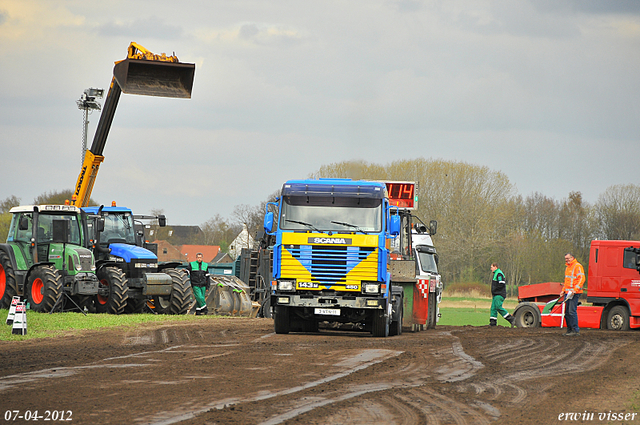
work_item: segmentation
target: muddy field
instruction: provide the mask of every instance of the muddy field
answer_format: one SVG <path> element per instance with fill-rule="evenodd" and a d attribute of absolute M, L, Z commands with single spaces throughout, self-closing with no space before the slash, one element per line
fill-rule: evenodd
<path fill-rule="evenodd" d="M 274 335 L 270 319 L 215 319 L 207 317 L 197 323 L 161 326 L 156 325 L 124 330 L 93 331 L 60 338 L 18 342 L 0 342 L 0 385 L 4 423 L 33 423 L 24 419 L 37 410 L 40 424 L 47 419 L 68 419 L 77 424 L 272 424 L 289 423 L 312 424 L 483 424 L 537 424 L 558 423 L 561 413 L 579 414 L 585 423 L 640 423 L 640 375 L 640 333 L 583 330 L 580 337 L 562 337 L 560 329 L 518 329 L 478 327 L 439 327 L 434 330 L 381 339 L 362 333 L 323 330 L 315 334 Z"/>

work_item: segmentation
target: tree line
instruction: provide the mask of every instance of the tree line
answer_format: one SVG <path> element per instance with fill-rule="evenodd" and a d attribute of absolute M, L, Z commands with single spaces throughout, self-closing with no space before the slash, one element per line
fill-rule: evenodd
<path fill-rule="evenodd" d="M 551 281 L 560 282 L 564 280 L 564 255 L 570 252 L 587 268 L 591 240 L 598 239 L 640 240 L 640 186 L 635 184 L 615 185 L 606 189 L 593 205 L 585 201 L 580 192 L 570 192 L 566 199 L 557 200 L 537 192 L 523 198 L 504 173 L 481 166 L 460 162 L 419 158 L 395 161 L 386 165 L 373 164 L 363 161 L 347 161 L 323 166 L 311 177 L 343 177 L 356 179 L 410 181 L 418 181 L 418 207 L 414 213 L 427 224 L 429 220 L 438 220 L 438 232 L 433 238 L 440 260 L 440 270 L 445 284 L 460 282 L 490 282 L 490 264 L 496 261 L 505 274 L 512 291 L 516 286 Z"/>
<path fill-rule="evenodd" d="M 345 178 L 374 180 L 417 181 L 418 208 L 413 213 L 426 223 L 431 220 L 438 220 L 438 232 L 433 238 L 440 260 L 439 266 L 445 285 L 459 282 L 488 283 L 490 279 L 489 265 L 496 261 L 505 274 L 512 290 L 520 285 L 550 281 L 562 282 L 564 273 L 564 255 L 570 251 L 587 269 L 590 243 L 594 239 L 640 240 L 640 186 L 635 184 L 614 185 L 606 189 L 593 204 L 586 202 L 580 192 L 571 192 L 560 201 L 536 192 L 523 198 L 504 173 L 486 167 L 462 162 L 419 158 L 395 161 L 385 165 L 374 164 L 363 161 L 348 161 L 324 165 L 308 177 L 315 178 Z M 276 199 L 279 188 L 258 205 L 240 205 L 235 207 L 230 219 L 217 215 L 200 225 L 202 233 L 185 243 L 195 244 L 218 245 L 227 253 L 230 244 L 245 226 L 253 236 L 261 231 L 266 203 Z M 9 209 L 19 203 L 20 199 L 13 196 L 0 202 L 0 239 L 5 240 L 10 220 Z M 37 198 L 34 203 L 59 203 L 58 193 L 49 193 Z"/>

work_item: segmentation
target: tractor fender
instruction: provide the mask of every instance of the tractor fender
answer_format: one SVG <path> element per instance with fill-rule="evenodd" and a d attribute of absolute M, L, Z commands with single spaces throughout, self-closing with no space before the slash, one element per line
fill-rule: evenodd
<path fill-rule="evenodd" d="M 10 244 L 0 244 L 0 250 L 4 251 L 7 255 L 9 258 L 11 262 L 11 264 L 14 270 L 17 270 L 17 265 L 14 251 Z"/>
<path fill-rule="evenodd" d="M 176 261 L 168 261 L 170 262 L 166 262 L 158 263 L 158 271 L 160 271 L 171 268 L 178 268 L 183 263 Z"/>

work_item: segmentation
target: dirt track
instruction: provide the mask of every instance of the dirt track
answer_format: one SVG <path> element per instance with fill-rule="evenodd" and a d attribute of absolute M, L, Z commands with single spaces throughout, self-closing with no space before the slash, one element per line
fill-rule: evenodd
<path fill-rule="evenodd" d="M 584 330 L 581 337 L 562 337 L 560 329 L 518 329 L 478 327 L 439 327 L 431 331 L 380 339 L 364 333 L 328 331 L 312 334 L 274 335 L 270 319 L 215 319 L 208 317 L 197 323 L 92 332 L 52 339 L 0 343 L 0 388 L 2 400 L 0 416 L 8 410 L 44 412 L 48 410 L 72 412 L 72 423 L 91 424 L 361 424 L 380 423 L 411 424 L 481 424 L 485 423 L 522 424 L 557 423 L 561 412 L 594 413 L 593 420 L 583 423 L 608 423 L 598 420 L 598 413 L 640 412 L 640 333 Z M 608 422 L 612 423 L 640 423 L 637 414 L 634 420 Z M 25 423 L 21 419 L 1 423 Z"/>

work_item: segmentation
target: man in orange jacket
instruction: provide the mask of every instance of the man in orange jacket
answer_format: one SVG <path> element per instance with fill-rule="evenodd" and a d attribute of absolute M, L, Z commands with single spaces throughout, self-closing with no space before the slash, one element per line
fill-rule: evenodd
<path fill-rule="evenodd" d="M 585 276 L 583 267 L 574 257 L 570 252 L 565 255 L 566 268 L 564 284 L 560 296 L 565 295 L 565 317 L 568 331 L 563 335 L 568 336 L 579 336 L 579 331 L 577 309 L 580 296 L 583 291 L 582 287 L 585 282 Z"/>

